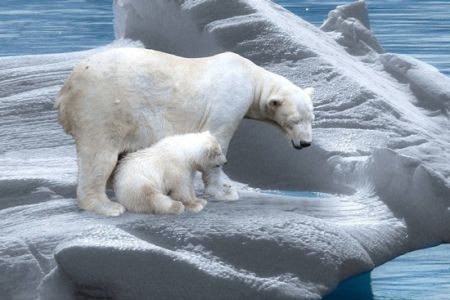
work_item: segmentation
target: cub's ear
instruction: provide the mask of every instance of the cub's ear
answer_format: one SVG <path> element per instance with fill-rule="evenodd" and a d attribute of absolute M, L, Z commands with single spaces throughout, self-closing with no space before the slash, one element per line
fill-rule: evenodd
<path fill-rule="evenodd" d="M 220 151 L 220 149 L 217 143 L 218 142 L 209 142 L 207 146 L 207 157 L 209 158 L 213 158 L 217 156 Z"/>
<path fill-rule="evenodd" d="M 203 135 L 205 137 L 212 139 L 213 137 L 209 130 L 205 131 L 204 131 L 199 134 Z"/>
<path fill-rule="evenodd" d="M 312 96 L 314 92 L 314 88 L 310 87 L 306 88 L 305 87 L 304 91 L 309 97 L 313 97 Z"/>

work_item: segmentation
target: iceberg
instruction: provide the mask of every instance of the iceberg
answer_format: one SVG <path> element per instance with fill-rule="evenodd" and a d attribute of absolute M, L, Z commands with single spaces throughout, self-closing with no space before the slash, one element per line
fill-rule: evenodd
<path fill-rule="evenodd" d="M 266 123 L 244 120 L 231 143 L 226 171 L 234 181 L 250 184 L 241 186 L 241 200 L 237 202 L 210 202 L 202 213 L 177 216 L 158 216 L 127 213 L 115 219 L 79 211 L 75 203 L 76 167 L 74 144 L 58 124 L 53 103 L 56 94 L 74 65 L 83 58 L 103 48 L 80 52 L 0 58 L 0 239 L 0 294 L 7 299 L 50 299 L 105 298 L 136 299 L 150 297 L 165 299 L 200 298 L 320 299 L 348 277 L 369 270 L 405 252 L 450 241 L 450 162 L 449 79 L 427 64 L 410 57 L 385 52 L 372 33 L 365 3 L 360 1 L 334 9 L 319 29 L 268 0 L 190 0 L 164 1 L 116 0 L 114 4 L 116 41 L 107 47 L 145 47 L 189 57 L 210 55 L 225 51 L 233 51 L 276 73 L 283 75 L 301 87 L 312 86 L 316 89 L 314 136 L 313 146 L 301 151 L 294 151 L 278 131 Z M 319 192 L 315 198 L 264 192 L 271 189 Z"/>

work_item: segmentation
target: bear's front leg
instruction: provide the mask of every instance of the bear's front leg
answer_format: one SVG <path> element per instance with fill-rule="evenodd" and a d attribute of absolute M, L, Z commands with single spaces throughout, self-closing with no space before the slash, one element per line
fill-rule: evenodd
<path fill-rule="evenodd" d="M 207 203 L 207 201 L 203 199 L 200 199 L 196 197 L 194 189 L 193 182 L 187 182 L 187 181 L 179 185 L 171 192 L 170 197 L 175 200 L 183 203 L 186 209 L 186 210 L 197 213 L 201 211 Z"/>
<path fill-rule="evenodd" d="M 217 167 L 210 170 L 202 174 L 203 181 L 205 185 L 205 192 L 213 196 L 217 200 L 226 200 L 231 201 L 238 200 L 239 196 L 238 192 L 236 188 L 231 181 L 223 171 L 221 167 Z"/>

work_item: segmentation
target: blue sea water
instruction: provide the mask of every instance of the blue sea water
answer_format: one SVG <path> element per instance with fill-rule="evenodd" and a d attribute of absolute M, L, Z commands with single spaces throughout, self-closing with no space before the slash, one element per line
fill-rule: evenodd
<path fill-rule="evenodd" d="M 64 52 L 88 49 L 111 42 L 114 38 L 112 4 L 112 0 L 1 0 L 0 13 L 0 56 L 11 55 Z M 411 55 L 434 65 L 444 73 L 450 76 L 450 0 L 368 0 L 372 29 L 387 51 Z M 276 2 L 313 24 L 320 25 L 327 15 L 329 11 L 339 5 L 351 2 L 350 0 L 276 0 Z"/>
<path fill-rule="evenodd" d="M 1 0 L 0 13 L 0 56 L 69 52 L 88 49 L 109 43 L 114 39 L 112 4 L 112 0 Z M 450 75 L 450 0 L 388 0 L 368 0 L 372 29 L 387 51 L 411 55 L 435 66 L 445 74 Z M 406 254 L 376 268 L 371 272 L 353 277 L 344 282 L 326 299 L 330 300 L 343 299 L 450 299 L 450 245 L 441 246 L 420 250 Z M 329 11 L 340 5 L 351 1 L 303 0 L 278 0 L 277 2 L 306 20 L 316 25 L 320 25 Z M 288 195 L 321 199 L 323 195 L 312 192 L 284 192 Z"/>
<path fill-rule="evenodd" d="M 0 5 L 0 56 L 70 52 L 89 49 L 109 43 L 114 39 L 112 1 L 108 0 L 1 0 Z"/>
<path fill-rule="evenodd" d="M 445 74 L 450 75 L 450 0 L 366 0 L 369 10 L 369 14 L 372 30 L 386 51 L 410 55 L 432 64 Z M 334 9 L 338 5 L 346 4 L 353 1 L 347 0 L 276 0 L 276 2 L 315 25 L 320 26 L 330 10 Z"/>

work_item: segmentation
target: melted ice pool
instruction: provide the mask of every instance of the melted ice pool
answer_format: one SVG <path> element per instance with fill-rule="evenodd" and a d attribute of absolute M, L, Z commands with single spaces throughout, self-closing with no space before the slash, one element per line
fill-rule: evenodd
<path fill-rule="evenodd" d="M 381 300 L 394 299 L 398 300 L 427 299 L 449 299 L 450 291 L 450 245 L 441 245 L 434 247 L 415 251 L 407 253 L 379 266 L 372 271 L 355 276 L 341 283 L 335 291 L 323 299 L 330 300 L 374 299 Z"/>
<path fill-rule="evenodd" d="M 332 197 L 332 195 L 327 193 L 310 191 L 297 191 L 277 190 L 264 190 L 266 191 L 262 191 L 267 194 L 280 195 L 288 196 L 292 197 L 309 198 L 323 198 Z"/>

